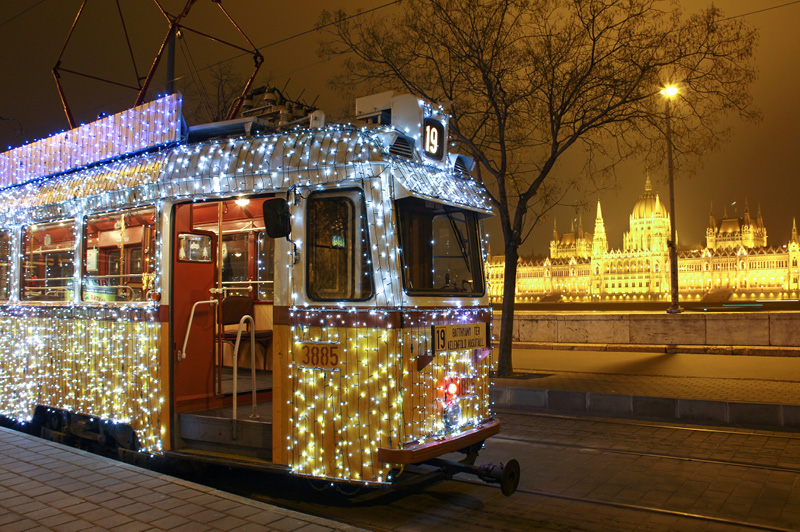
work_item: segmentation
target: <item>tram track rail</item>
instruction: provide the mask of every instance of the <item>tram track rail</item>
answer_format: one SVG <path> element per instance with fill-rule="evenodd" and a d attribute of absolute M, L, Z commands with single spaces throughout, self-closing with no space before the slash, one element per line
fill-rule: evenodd
<path fill-rule="evenodd" d="M 596 417 L 592 415 L 578 415 L 546 413 L 520 409 L 496 408 L 493 413 L 500 414 L 517 415 L 527 417 L 533 417 L 579 421 L 619 425 L 633 425 L 642 427 L 663 428 L 688 431 L 738 435 L 747 435 L 781 437 L 790 440 L 800 440 L 800 433 L 764 429 L 740 428 L 729 428 L 682 424 L 671 422 L 660 422 L 636 419 Z"/>
<path fill-rule="evenodd" d="M 512 411 L 502 411 L 520 417 L 506 422 L 507 431 L 492 438 L 493 442 L 505 445 L 520 445 L 522 454 L 531 456 L 531 452 L 522 449 L 547 448 L 577 452 L 648 457 L 679 462 L 695 462 L 725 468 L 747 468 L 757 475 L 759 470 L 800 476 L 800 467 L 765 464 L 741 460 L 686 455 L 648 450 L 636 450 L 636 439 L 625 443 L 626 448 L 614 448 L 599 442 L 586 444 L 525 437 L 550 431 L 530 424 L 526 429 L 532 432 L 516 437 L 513 424 L 526 425 L 525 419 L 530 417 L 559 419 L 584 423 L 603 423 L 612 428 L 608 437 L 613 438 L 613 426 L 623 426 L 625 433 L 637 438 L 642 445 L 647 445 L 648 435 L 630 431 L 630 426 L 719 434 L 800 440 L 799 435 L 747 429 L 690 426 L 634 420 L 606 419 Z M 371 490 L 364 500 L 358 501 L 346 497 L 329 506 L 332 501 L 323 499 L 299 505 L 290 500 L 252 493 L 248 496 L 301 512 L 312 513 L 351 525 L 381 532 L 401 529 L 394 525 L 392 515 L 398 515 L 398 523 L 402 523 L 410 510 L 419 506 L 421 501 L 435 500 L 437 505 L 442 505 L 442 514 L 449 515 L 466 500 L 493 501 L 500 495 L 498 486 L 457 475 L 447 483 L 463 486 L 451 490 L 410 492 L 397 489 Z M 679 503 L 642 500 L 621 500 L 615 495 L 570 493 L 570 489 L 548 491 L 531 484 L 518 486 L 515 496 L 509 499 L 511 512 L 544 504 L 545 500 L 564 501 L 588 507 L 603 507 L 620 511 L 682 520 L 683 525 L 672 524 L 689 530 L 702 523 L 723 528 L 786 532 L 798 529 L 784 520 L 745 514 L 741 516 L 700 506 L 681 511 Z M 609 525 L 581 520 L 579 511 L 573 518 L 555 509 L 550 521 L 544 522 L 543 526 L 567 527 L 574 526 L 576 530 L 594 530 Z M 468 511 L 442 530 L 457 530 L 459 526 L 478 523 L 481 517 Z M 580 426 L 556 424 L 553 437 L 557 438 L 573 427 L 578 434 Z M 597 438 L 604 438 L 602 428 L 595 428 Z"/>
<path fill-rule="evenodd" d="M 501 433 L 493 438 L 494 441 L 505 441 L 530 444 L 536 446 L 558 447 L 617 454 L 670 459 L 681 461 L 722 465 L 788 473 L 800 475 L 800 467 L 792 467 L 734 460 L 728 460 L 645 451 L 640 451 L 629 449 L 622 449 L 592 445 L 585 445 L 545 440 L 535 440 L 511 437 Z M 690 427 L 674 424 L 663 424 L 644 422 L 633 420 L 613 420 L 592 418 L 590 422 L 599 422 L 611 424 L 630 425 L 658 428 L 664 428 L 721 434 L 743 435 L 784 438 L 788 440 L 800 440 L 800 436 L 794 436 L 782 433 L 777 434 L 754 431 L 747 429 L 738 430 L 718 429 L 706 427 Z M 562 419 L 571 419 L 584 421 L 588 419 L 574 416 L 528 413 L 521 413 L 526 416 Z M 509 411 L 507 413 L 519 414 L 519 412 Z"/>
<path fill-rule="evenodd" d="M 616 501 L 558 493 L 541 490 L 518 487 L 515 496 L 526 496 L 547 498 L 640 512 L 721 525 L 774 532 L 791 532 L 797 530 L 782 526 L 711 515 Z M 365 528 L 379 532 L 388 532 L 394 530 L 370 521 L 339 514 L 331 516 L 319 512 L 322 517 L 329 517 L 350 525 Z M 499 491 L 499 486 L 485 483 L 473 479 L 456 476 L 450 482 L 472 486 L 481 491 Z M 711 460 L 694 460 L 728 466 L 749 466 L 800 474 L 800 469 L 761 467 L 754 464 L 744 464 Z M 283 500 L 278 503 L 285 508 L 308 513 L 310 507 L 303 505 L 294 505 L 289 501 Z M 387 489 L 383 493 L 375 492 L 376 500 L 385 497 L 390 498 L 395 490 Z M 495 437 L 495 439 L 525 443 L 525 440 Z M 649 455 L 667 458 L 677 458 L 672 456 L 656 455 L 646 453 L 622 453 Z M 568 445 L 560 445 L 564 447 L 581 449 L 581 446 Z M 265 502 L 276 503 L 275 499 L 265 498 Z M 601 449 L 605 451 L 618 452 L 612 449 Z M 585 447 L 594 450 L 597 448 Z M 399 495 L 404 492 L 395 492 Z"/>
<path fill-rule="evenodd" d="M 538 447 L 558 448 L 633 456 L 717 465 L 724 467 L 746 468 L 755 470 L 787 473 L 800 476 L 800 467 L 783 466 L 738 460 L 731 460 L 631 449 L 622 449 L 602 446 L 509 436 L 502 433 L 492 439 L 498 442 L 502 441 L 526 444 Z M 511 415 L 604 424 L 622 426 L 632 426 L 657 429 L 665 429 L 715 434 L 752 437 L 775 438 L 792 441 L 800 441 L 800 434 L 743 428 L 724 428 L 680 425 L 673 423 L 663 423 L 632 419 L 616 419 L 521 411 L 506 409 L 497 412 Z M 773 524 L 760 523 L 710 515 L 601 499 L 592 498 L 519 487 L 517 493 L 645 512 L 739 527 L 780 532 L 784 532 L 796 529 Z M 476 485 L 481 485 L 466 479 L 454 479 L 459 482 L 469 482 Z M 495 486 L 484 486 L 489 489 L 495 489 Z"/>
<path fill-rule="evenodd" d="M 767 524 L 675 510 L 593 498 L 575 496 L 564 494 L 524 488 L 518 488 L 516 492 L 517 496 L 524 494 L 529 496 L 563 500 L 567 501 L 661 515 L 709 523 L 713 523 L 735 527 L 740 527 L 773 532 L 796 532 L 796 529 Z M 396 529 L 378 525 L 372 521 L 355 518 L 345 515 L 328 516 L 323 513 L 317 513 L 323 517 L 329 517 L 346 524 L 379 532 L 391 532 Z M 456 477 L 451 482 L 473 486 L 481 490 L 500 491 L 499 486 L 485 484 L 473 479 L 464 479 Z M 278 505 L 288 509 L 303 512 L 309 512 L 309 507 L 305 505 L 296 505 L 283 499 Z M 273 498 L 250 495 L 253 498 L 273 504 L 278 503 Z M 383 495 L 387 497 L 392 490 L 387 490 Z"/>
<path fill-rule="evenodd" d="M 731 466 L 790 473 L 800 475 L 800 468 L 767 465 L 741 461 L 691 457 L 665 453 L 645 452 L 632 450 L 618 449 L 596 446 L 590 446 L 548 441 L 536 441 L 519 438 L 513 438 L 501 436 L 495 436 L 493 441 L 506 441 L 522 443 L 528 443 L 535 446 L 546 447 L 558 447 L 636 456 L 670 459 L 674 460 Z"/>
<path fill-rule="evenodd" d="M 743 527 L 774 532 L 796 532 L 796 529 L 720 517 L 640 505 L 592 498 L 573 496 L 537 490 L 518 488 L 515 493 L 543 497 L 552 498 L 570 501 L 637 511 L 715 523 L 739 527 Z M 482 484 L 468 479 L 454 479 L 455 482 L 470 484 L 484 488 L 498 490 L 496 486 Z"/>

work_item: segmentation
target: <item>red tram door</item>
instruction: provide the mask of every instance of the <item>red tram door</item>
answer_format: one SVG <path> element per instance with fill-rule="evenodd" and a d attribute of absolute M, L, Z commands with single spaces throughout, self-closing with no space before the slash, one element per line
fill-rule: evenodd
<path fill-rule="evenodd" d="M 171 305 L 173 329 L 173 381 L 174 413 L 200 410 L 214 407 L 215 361 L 215 329 L 218 298 L 211 292 L 215 285 L 217 254 L 217 237 L 214 233 L 193 228 L 192 204 L 182 204 L 174 207 Z"/>

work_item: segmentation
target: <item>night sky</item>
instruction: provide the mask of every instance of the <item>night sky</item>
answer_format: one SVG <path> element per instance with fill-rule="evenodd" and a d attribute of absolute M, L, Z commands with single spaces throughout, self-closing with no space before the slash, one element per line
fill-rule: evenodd
<path fill-rule="evenodd" d="M 756 59 L 760 77 L 751 89 L 764 120 L 755 124 L 732 120 L 733 136 L 718 152 L 707 156 L 693 176 L 676 175 L 676 214 L 680 245 L 703 244 L 711 202 L 718 219 L 727 205 L 729 215 L 742 215 L 746 199 L 754 217 L 760 201 L 771 245 L 782 245 L 789 239 L 793 217 L 800 218 L 800 119 L 800 0 L 713 0 L 727 17 L 749 13 L 745 19 L 759 30 L 760 38 Z M 67 126 L 51 72 L 81 2 L 77 0 L 20 0 L 0 6 L 0 43 L 3 78 L 0 89 L 0 147 L 12 147 L 64 130 Z M 344 116 L 354 105 L 329 88 L 328 81 L 339 65 L 317 57 L 319 34 L 313 32 L 261 49 L 266 59 L 255 85 L 286 86 L 287 95 L 315 104 L 330 116 Z M 62 67 L 131 84 L 136 83 L 115 2 L 90 0 L 63 57 Z M 223 4 L 258 48 L 312 30 L 322 10 L 342 5 L 350 11 L 380 7 L 390 0 L 304 0 L 297 2 L 235 0 Z M 644 188 L 645 166 L 633 160 L 619 167 L 616 187 L 601 191 L 581 191 L 589 206 L 583 213 L 584 230 L 593 231 L 597 197 L 601 200 L 609 246 L 619 249 L 631 210 Z M 90 122 L 102 113 L 116 113 L 132 105 L 136 95 L 134 91 L 64 73 L 61 79 L 77 121 Z M 140 76 L 146 73 L 168 26 L 154 5 L 144 0 L 120 0 Z M 186 33 L 184 46 L 178 46 L 176 66 L 180 86 L 191 86 L 190 62 L 199 70 L 242 53 Z M 199 0 L 185 25 L 243 44 L 211 1 Z M 552 217 L 536 230 L 530 242 L 523 247 L 522 254 L 546 254 L 553 224 Z M 554 213 L 560 231 L 568 230 L 575 211 L 563 206 Z M 231 62 L 242 76 L 250 74 L 252 58 L 240 57 Z M 653 185 L 667 204 L 665 175 L 652 174 Z M 682 0 L 690 11 L 706 6 L 712 0 Z M 153 95 L 164 89 L 163 64 L 153 85 Z M 184 0 L 162 2 L 168 12 L 178 12 Z M 493 255 L 501 251 L 500 241 L 493 237 Z"/>

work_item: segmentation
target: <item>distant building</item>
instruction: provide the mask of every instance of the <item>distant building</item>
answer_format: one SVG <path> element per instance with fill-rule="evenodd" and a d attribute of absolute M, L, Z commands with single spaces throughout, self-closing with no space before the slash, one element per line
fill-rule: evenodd
<path fill-rule="evenodd" d="M 600 202 L 598 201 L 594 233 L 584 232 L 581 217 L 576 231 L 573 223 L 569 232 L 560 235 L 555 226 L 550 246 L 550 256 L 544 259 L 520 260 L 517 273 L 516 299 L 523 302 L 554 301 L 590 302 L 597 301 L 651 301 L 670 300 L 670 285 L 668 241 L 671 225 L 669 214 L 658 194 L 654 192 L 648 175 L 644 193 L 636 203 L 630 216 L 629 230 L 623 234 L 623 249 L 609 250 Z M 778 247 L 768 247 L 760 206 L 754 220 L 746 203 L 743 218 L 729 217 L 726 210 L 719 222 L 711 212 L 706 233 L 706 247 L 701 249 L 679 249 L 679 295 L 683 301 L 715 301 L 769 299 L 797 299 L 800 294 L 800 238 L 794 220 L 790 242 Z M 492 300 L 502 300 L 504 257 L 491 257 L 486 266 Z"/>

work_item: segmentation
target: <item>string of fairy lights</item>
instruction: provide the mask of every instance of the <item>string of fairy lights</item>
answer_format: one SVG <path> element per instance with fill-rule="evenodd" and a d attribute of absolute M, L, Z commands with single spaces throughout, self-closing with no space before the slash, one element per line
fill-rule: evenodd
<path fill-rule="evenodd" d="M 0 414 L 26 421 L 38 403 L 132 425 L 144 450 L 159 452 L 167 421 L 163 415 L 168 373 L 162 353 L 167 324 L 159 321 L 159 302 L 100 304 L 82 301 L 79 289 L 58 303 L 20 300 L 18 260 L 25 254 L 19 235 L 32 224 L 61 219 L 74 220 L 74 287 L 83 286 L 84 220 L 91 214 L 152 206 L 156 212 L 153 290 L 167 297 L 168 285 L 160 276 L 164 269 L 164 221 L 172 201 L 211 199 L 270 192 L 286 192 L 295 204 L 313 191 L 350 187 L 364 192 L 367 261 L 374 276 L 374 295 L 367 303 L 342 301 L 321 307 L 306 298 L 303 278 L 293 266 L 303 254 L 304 220 L 296 208 L 285 261 L 286 271 L 274 274 L 288 285 L 285 302 L 277 289 L 275 303 L 290 306 L 290 339 L 295 347 L 308 341 L 340 347 L 342 359 L 335 369 L 308 367 L 291 360 L 288 375 L 291 386 L 286 451 L 295 474 L 369 482 L 386 482 L 392 465 L 377 461 L 378 448 L 400 448 L 404 443 L 433 441 L 462 428 L 475 426 L 491 416 L 488 393 L 494 358 L 481 359 L 468 349 L 441 353 L 423 368 L 417 368 L 417 358 L 431 351 L 431 323 L 485 323 L 489 317 L 478 296 L 460 308 L 418 309 L 403 288 L 393 200 L 410 194 L 485 213 L 491 210 L 483 190 L 474 181 L 453 177 L 451 159 L 421 162 L 388 156 L 387 129 L 340 125 L 186 144 L 170 140 L 173 129 L 180 129 L 180 99 L 170 99 L 126 115 L 125 128 L 144 121 L 133 138 L 137 147 L 146 131 L 159 132 L 148 151 L 120 157 L 105 147 L 94 154 L 88 146 L 118 146 L 121 135 L 111 127 L 101 130 L 111 137 L 104 142 L 98 126 L 87 129 L 88 142 L 74 129 L 70 138 L 86 152 L 72 159 L 81 165 L 65 173 L 61 163 L 48 169 L 34 146 L 24 150 L 33 154 L 27 173 L 34 179 L 7 176 L 0 164 L 0 182 L 15 183 L 0 191 L 0 228 L 11 232 L 10 297 L 0 309 L 0 346 L 9 356 L 0 358 Z M 462 382 L 456 420 L 443 417 L 442 382 L 455 378 Z M 423 112 L 444 119 L 443 113 L 421 101 Z M 19 163 L 23 152 L 7 155 Z M 420 132 L 403 132 L 419 141 Z M 392 325 L 400 313 L 403 326 Z M 124 123 L 109 116 L 108 123 Z"/>

